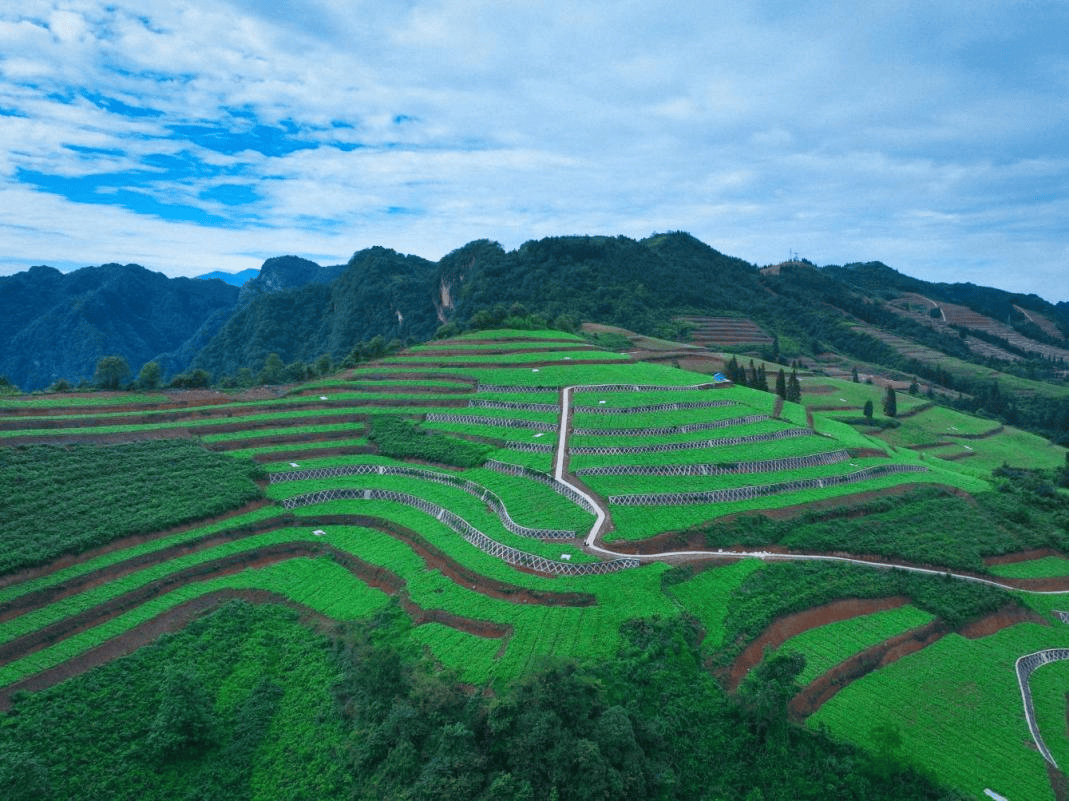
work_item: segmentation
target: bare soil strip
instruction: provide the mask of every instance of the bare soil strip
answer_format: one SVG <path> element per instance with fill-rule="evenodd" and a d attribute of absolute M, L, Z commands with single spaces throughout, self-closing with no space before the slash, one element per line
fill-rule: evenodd
<path fill-rule="evenodd" d="M 406 584 L 405 580 L 385 567 L 368 563 L 327 543 L 295 542 L 268 546 L 206 562 L 175 573 L 33 632 L 0 645 L 0 665 L 6 664 L 47 647 L 58 641 L 91 629 L 176 588 L 195 582 L 201 582 L 240 572 L 246 569 L 275 564 L 292 558 L 328 555 L 364 583 L 391 595 L 403 595 Z M 417 623 L 434 621 L 481 636 L 505 636 L 508 626 L 490 621 L 480 621 L 440 610 L 425 610 L 404 596 L 403 603 Z"/>
<path fill-rule="evenodd" d="M 790 638 L 810 629 L 860 616 L 896 608 L 904 605 L 910 601 L 905 595 L 873 599 L 844 599 L 782 617 L 776 620 L 737 657 L 726 676 L 726 686 L 731 691 L 736 690 L 747 673 L 762 661 L 766 648 L 777 648 Z"/>
<path fill-rule="evenodd" d="M 332 525 L 359 526 L 376 529 L 405 543 L 432 569 L 437 570 L 451 580 L 484 595 L 513 602 L 551 606 L 589 606 L 595 602 L 594 596 L 584 593 L 543 591 L 530 589 L 488 578 L 461 565 L 427 542 L 419 533 L 382 518 L 360 515 L 338 515 L 313 518 L 287 514 L 237 528 L 226 530 L 128 559 L 73 578 L 60 584 L 20 596 L 0 607 L 0 622 L 5 621 L 115 580 L 147 567 L 243 538 L 292 527 L 328 527 Z M 220 569 L 224 563 L 239 562 L 238 570 L 251 565 L 261 555 L 268 553 L 311 555 L 329 554 L 342 565 L 352 558 L 354 565 L 365 564 L 346 552 L 335 548 L 327 542 L 295 541 L 252 550 L 204 563 L 170 575 L 149 585 L 151 598 L 187 580 L 203 580 L 202 572 Z M 119 604 L 125 609 L 143 601 L 128 600 L 142 587 L 101 606 Z M 54 563 L 46 568 L 35 571 L 36 575 L 46 575 L 57 568 Z M 9 644 L 0 645 L 0 663 L 10 660 L 3 655 Z M 53 625 L 59 627 L 75 618 L 68 618 Z M 311 549 L 300 553 L 300 548 Z"/>
<path fill-rule="evenodd" d="M 839 664 L 809 684 L 793 698 L 789 705 L 789 712 L 794 719 L 801 720 L 816 712 L 820 707 L 847 685 L 873 671 L 930 645 L 951 631 L 943 621 L 937 619 L 925 625 L 912 629 L 862 651 Z M 1049 625 L 1043 618 L 1028 610 L 1017 608 L 1009 608 L 986 616 L 966 625 L 958 633 L 973 640 L 992 635 L 1004 628 L 1023 622 L 1030 622 Z"/>

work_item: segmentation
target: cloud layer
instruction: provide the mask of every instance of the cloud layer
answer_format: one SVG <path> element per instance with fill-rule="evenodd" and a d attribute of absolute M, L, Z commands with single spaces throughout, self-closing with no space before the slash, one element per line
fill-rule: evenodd
<path fill-rule="evenodd" d="M 760 264 L 782 261 L 793 250 L 820 264 L 879 260 L 930 281 L 968 281 L 1069 300 L 1069 139 L 1069 53 L 1064 46 L 1069 7 L 1059 2 L 897 2 L 874 5 L 821 2 L 654 3 L 641 0 L 524 3 L 454 0 L 381 3 L 331 0 L 195 2 L 22 1 L 0 12 L 0 274 L 42 263 L 67 268 L 112 261 L 136 262 L 175 276 L 254 267 L 267 257 L 291 252 L 331 264 L 375 243 L 434 259 L 474 238 L 492 238 L 511 248 L 530 238 L 570 233 L 646 234 L 684 229 L 723 251 Z"/>

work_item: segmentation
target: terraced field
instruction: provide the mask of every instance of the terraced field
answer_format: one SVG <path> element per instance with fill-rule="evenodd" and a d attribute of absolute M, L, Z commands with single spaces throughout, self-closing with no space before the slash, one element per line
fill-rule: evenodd
<path fill-rule="evenodd" d="M 828 384 L 828 393 L 808 392 L 809 412 L 760 393 L 659 364 L 637 363 L 560 332 L 497 331 L 436 342 L 270 397 L 170 393 L 152 396 L 33 398 L 0 405 L 0 513 L 21 542 L 41 542 L 0 576 L 0 704 L 7 706 L 14 691 L 44 688 L 119 657 L 233 597 L 289 605 L 328 621 L 367 617 L 398 598 L 426 652 L 474 685 L 517 676 L 545 656 L 610 657 L 620 643 L 620 625 L 632 618 L 692 614 L 705 628 L 708 657 L 741 681 L 753 664 L 741 655 L 763 639 L 807 657 L 795 714 L 869 747 L 881 747 L 860 711 L 879 698 L 876 720 L 901 733 L 901 755 L 970 794 L 991 787 L 1009 797 L 1054 798 L 1043 760 L 1031 749 L 1011 666 L 1025 652 L 1069 645 L 1069 627 L 1057 622 L 1051 601 L 1035 601 L 1022 590 L 1069 586 L 1062 556 L 1047 554 L 1034 564 L 992 566 L 986 578 L 1006 577 L 1032 612 L 985 617 L 986 623 L 962 634 L 922 603 L 931 582 L 969 583 L 970 577 L 920 573 L 901 593 L 857 604 L 853 585 L 816 580 L 830 596 L 786 629 L 790 604 L 753 630 L 740 627 L 740 597 L 755 597 L 759 579 L 787 556 L 807 559 L 818 576 L 827 557 L 862 556 L 857 575 L 886 576 L 892 559 L 853 554 L 847 541 L 835 554 L 706 547 L 691 527 L 748 514 L 780 518 L 819 508 L 852 506 L 926 486 L 963 494 L 988 488 L 976 461 L 930 458 L 934 450 L 876 438 L 836 419 L 835 403 L 853 407 L 870 386 Z M 917 402 L 904 402 L 903 415 L 954 443 L 995 441 L 987 424 Z M 56 494 L 105 510 L 154 508 L 153 515 L 92 524 L 50 515 Z M 483 465 L 465 468 L 418 456 L 419 448 L 442 442 L 485 448 Z M 384 418 L 409 421 L 413 457 L 385 457 L 375 439 Z M 945 739 L 962 726 L 971 733 L 947 758 L 934 755 L 930 727 Z M 1049 681 L 1037 690 L 1045 736 L 1057 714 Z M 924 676 L 930 708 L 915 703 L 917 676 Z M 166 444 L 156 464 L 133 455 Z M 968 712 L 953 706 L 959 696 L 976 700 Z"/>
<path fill-rule="evenodd" d="M 823 376 L 802 378 L 803 399 L 808 411 L 817 418 L 849 421 L 876 445 L 885 449 L 911 449 L 929 461 L 933 458 L 957 463 L 956 470 L 981 477 L 1003 464 L 1040 469 L 1054 469 L 1064 464 L 1064 449 L 1053 445 L 1040 437 L 993 420 L 974 417 L 934 403 L 921 396 L 911 396 L 904 392 L 897 392 L 898 413 L 894 427 L 886 428 L 866 425 L 860 414 L 866 400 L 873 402 L 875 419 L 882 417 L 881 406 L 885 388 Z"/>

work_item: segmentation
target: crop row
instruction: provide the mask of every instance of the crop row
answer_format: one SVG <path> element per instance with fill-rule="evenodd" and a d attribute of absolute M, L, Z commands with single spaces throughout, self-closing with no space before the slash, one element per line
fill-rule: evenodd
<path fill-rule="evenodd" d="M 736 486 L 723 489 L 664 492 L 660 493 L 651 492 L 609 496 L 609 503 L 619 505 L 671 505 L 701 503 L 716 503 L 726 501 L 745 500 L 802 489 L 824 488 L 832 486 L 862 482 L 871 478 L 893 473 L 927 472 L 927 468 L 921 465 L 907 464 L 883 464 L 844 474 L 830 472 L 836 466 L 829 466 L 829 474 L 818 477 L 796 478 L 772 484 L 745 486 Z M 816 467 L 806 474 L 824 472 Z M 784 471 L 792 474 L 798 471 Z"/>
<path fill-rule="evenodd" d="M 613 465 L 583 468 L 574 470 L 576 475 L 641 476 L 687 476 L 730 475 L 772 472 L 839 463 L 849 459 L 848 453 L 841 450 L 789 457 L 751 461 L 684 464 L 634 465 Z"/>
<path fill-rule="evenodd" d="M 0 686 L 5 686 L 71 659 L 89 649 L 105 642 L 179 604 L 210 592 L 222 589 L 260 589 L 274 591 L 338 620 L 365 617 L 386 603 L 386 596 L 356 579 L 345 569 L 326 559 L 297 558 L 201 582 L 188 583 L 89 629 L 62 640 L 46 648 L 0 667 Z"/>
<path fill-rule="evenodd" d="M 716 464 L 747 461 L 757 453 L 770 459 L 783 459 L 811 454 L 821 447 L 827 447 L 828 441 L 804 429 L 779 429 L 794 432 L 789 436 L 763 441 L 758 450 L 753 443 L 725 444 L 709 444 L 711 440 L 701 440 L 705 447 L 675 447 L 659 450 L 644 449 L 626 453 L 590 454 L 571 452 L 569 462 L 572 471 L 578 473 L 586 469 L 619 466 L 649 467 L 647 466 L 702 464 L 714 459 Z"/>
<path fill-rule="evenodd" d="M 541 547 L 520 536 L 512 538 L 498 511 L 494 511 L 494 497 L 508 498 L 509 515 L 533 527 L 557 528 L 562 524 L 575 525 L 570 539 L 590 525 L 591 518 L 589 513 L 555 492 L 551 486 L 490 471 L 471 471 L 464 474 L 473 476 L 478 481 L 470 481 L 448 472 L 384 464 L 380 466 L 365 464 L 337 465 L 328 469 L 337 475 L 322 475 L 287 484 L 274 477 L 269 494 L 280 499 L 312 491 L 353 488 L 357 482 L 345 476 L 354 469 L 358 471 L 360 488 L 397 489 L 415 495 L 463 515 L 477 526 L 519 547 Z"/>
<path fill-rule="evenodd" d="M 577 532 L 558 529 L 537 529 L 516 524 L 501 497 L 482 484 L 450 473 L 407 466 L 378 464 L 352 464 L 272 474 L 271 481 L 278 482 L 374 474 L 385 476 L 406 476 L 453 486 L 481 500 L 493 509 L 508 530 L 520 536 L 559 539 L 575 537 Z M 518 482 L 508 482 L 508 477 L 488 472 L 477 477 L 490 478 L 498 483 L 511 483 L 513 488 L 521 490 L 517 495 L 519 499 L 530 498 L 532 490 L 541 490 L 520 478 Z M 536 510 L 545 507 L 536 501 L 530 505 Z"/>
<path fill-rule="evenodd" d="M 611 510 L 615 528 L 609 538 L 633 540 L 646 538 L 664 532 L 685 530 L 692 526 L 728 515 L 811 504 L 848 496 L 917 482 L 917 474 L 893 474 L 870 478 L 860 483 L 828 486 L 822 489 L 802 489 L 775 495 L 718 503 L 698 503 L 681 506 L 616 506 Z"/>
<path fill-rule="evenodd" d="M 576 455 L 613 455 L 715 448 L 746 444 L 767 443 L 782 439 L 813 436 L 813 430 L 793 427 L 787 428 L 777 421 L 765 420 L 752 424 L 739 426 L 731 430 L 730 436 L 710 438 L 694 437 L 692 433 L 657 436 L 629 437 L 620 435 L 616 443 L 609 437 L 597 437 L 587 438 L 576 436 L 569 439 L 569 453 Z"/>
<path fill-rule="evenodd" d="M 293 509 L 336 500 L 386 500 L 412 507 L 437 518 L 475 547 L 510 564 L 544 573 L 579 575 L 613 572 L 638 566 L 638 561 L 625 558 L 606 562 L 558 561 L 506 545 L 489 537 L 466 520 L 448 509 L 411 494 L 389 489 L 358 489 L 341 488 L 314 492 L 286 499 L 283 504 L 288 508 Z"/>
<path fill-rule="evenodd" d="M 808 630 L 787 640 L 781 647 L 781 652 L 797 651 L 804 654 L 806 660 L 805 669 L 798 677 L 797 682 L 804 686 L 846 659 L 868 648 L 879 644 L 908 630 L 922 626 L 932 621 L 934 616 L 913 606 L 907 605 L 892 609 L 847 619 Z"/>
<path fill-rule="evenodd" d="M 760 481 L 752 491 L 753 496 L 797 489 L 796 482 L 812 479 L 830 483 L 855 474 L 859 466 L 864 469 L 899 470 L 902 466 L 884 459 L 860 459 L 850 462 L 844 459 L 820 460 L 815 464 L 799 464 L 793 459 L 778 463 L 763 471 L 740 471 L 724 470 L 681 476 L 666 472 L 654 475 L 620 475 L 612 474 L 588 476 L 590 485 L 599 492 L 613 497 L 626 494 L 641 494 L 645 495 L 691 493 L 749 489 L 750 484 L 744 482 Z M 855 480 L 862 480 L 865 476 L 858 476 Z M 908 465 L 911 470 L 919 466 Z"/>
<path fill-rule="evenodd" d="M 879 748 L 875 734 L 882 730 L 895 731 L 901 740 L 901 755 L 935 775 L 937 779 L 979 798 L 987 787 L 1009 798 L 1053 799 L 1043 759 L 1030 745 L 1031 738 L 1024 720 L 1013 663 L 1017 655 L 1048 647 L 1069 645 L 1069 627 L 1053 628 L 1026 623 L 1006 628 L 994 635 L 973 641 L 951 634 L 918 652 L 898 660 L 851 683 L 821 707 L 809 720 L 811 726 L 827 725 L 832 734 L 869 748 Z M 923 703 L 918 703 L 918 676 L 923 676 Z"/>

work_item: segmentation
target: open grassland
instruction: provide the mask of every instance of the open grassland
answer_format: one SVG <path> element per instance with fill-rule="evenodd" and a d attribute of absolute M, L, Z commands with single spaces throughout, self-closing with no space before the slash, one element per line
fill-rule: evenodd
<path fill-rule="evenodd" d="M 701 627 L 703 655 L 721 670 L 780 617 L 844 598 L 910 596 L 907 605 L 813 628 L 786 641 L 780 651 L 805 653 L 804 684 L 871 646 L 935 620 L 950 629 L 999 607 L 1009 595 L 982 585 L 866 568 L 721 560 L 705 569 L 650 559 L 643 565 L 583 547 L 596 515 L 553 477 L 564 387 L 585 387 L 572 393 L 563 469 L 596 496 L 724 490 L 782 483 L 784 491 L 741 500 L 650 506 L 608 505 L 614 527 L 599 544 L 665 552 L 655 537 L 677 532 L 688 550 L 779 547 L 798 552 L 849 553 L 980 571 L 987 556 L 1062 545 L 1065 515 L 1060 506 L 1031 506 L 1012 491 L 993 493 L 978 456 L 954 462 L 890 443 L 822 411 L 808 421 L 805 405 L 779 404 L 774 395 L 739 387 L 694 388 L 709 377 L 660 364 L 636 363 L 559 332 L 485 332 L 440 342 L 297 387 L 284 397 L 182 405 L 136 396 L 117 406 L 111 399 L 3 404 L 0 434 L 20 447 L 0 447 L 0 558 L 9 560 L 0 571 L 0 696 L 48 671 L 109 660 L 168 627 L 186 610 L 237 597 L 290 605 L 322 625 L 398 610 L 411 622 L 410 643 L 470 684 L 499 686 L 550 657 L 611 659 L 622 643 L 621 627 L 634 618 L 695 619 Z M 1024 623 L 976 641 L 953 635 L 851 682 L 812 717 L 838 735 L 879 751 L 871 726 L 885 721 L 902 734 L 902 755 L 971 794 L 982 771 L 1010 764 L 986 784 L 1010 797 L 1050 798 L 1045 776 L 1026 746 L 1016 696 L 1002 672 L 1022 652 L 1069 644 L 1069 628 Z M 929 432 L 977 446 L 1001 440 L 988 424 L 904 399 L 902 427 L 926 421 Z M 253 690 L 254 663 L 272 658 L 252 614 L 249 636 L 216 702 L 229 710 Z M 991 568 L 991 574 L 1048 579 L 1069 576 L 1065 558 L 1053 557 Z M 394 500 L 331 496 L 286 510 L 282 503 L 315 493 L 358 490 L 401 492 Z M 832 485 L 831 479 L 887 463 L 927 469 Z M 280 678 L 279 719 L 301 725 L 300 693 Z M 1058 716 L 1053 680 L 1041 686 L 1044 727 Z M 844 383 L 826 396 L 855 403 L 873 387 Z M 707 464 L 706 476 L 657 476 L 655 468 Z M 280 732 L 264 740 L 265 753 L 280 755 L 295 743 Z M 1044 596 L 1028 603 L 1044 615 L 1067 604 Z M 827 464 L 795 465 L 776 461 L 834 453 Z M 630 475 L 596 475 L 580 471 L 621 466 L 641 468 Z M 525 528 L 572 532 L 559 540 L 526 535 Z M 458 533 L 457 518 L 486 535 L 488 543 Z M 582 453 L 581 448 L 636 448 L 634 453 Z M 506 561 L 505 550 L 530 558 L 523 570 Z M 282 767 L 265 769 L 258 781 L 284 780 Z M 485 457 L 532 470 L 503 473 Z M 309 692 L 330 693 L 329 679 L 310 681 Z M 803 392 L 803 404 L 819 407 L 824 394 Z M 506 448 L 505 443 L 541 444 L 542 452 Z M 978 494 L 975 500 L 949 494 L 948 487 Z M 959 726 L 968 730 L 962 745 L 950 735 Z M 829 481 L 799 490 L 799 480 Z M 572 574 L 601 565 L 600 575 Z M 475 461 L 461 467 L 460 450 Z"/>

